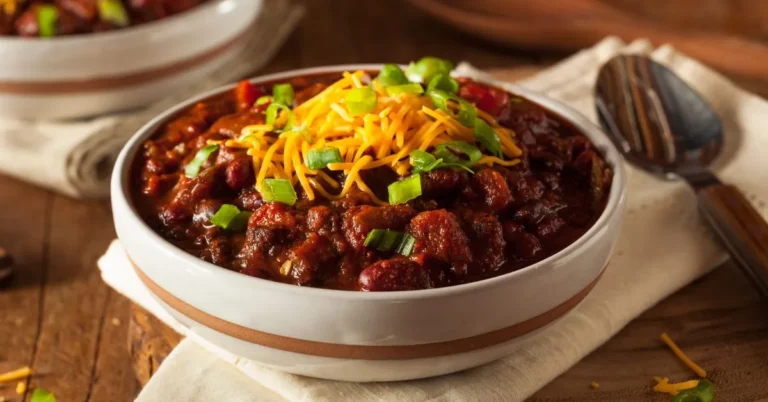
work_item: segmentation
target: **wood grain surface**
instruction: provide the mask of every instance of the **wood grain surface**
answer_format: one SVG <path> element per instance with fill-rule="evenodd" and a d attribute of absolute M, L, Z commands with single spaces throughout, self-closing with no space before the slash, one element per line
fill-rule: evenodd
<path fill-rule="evenodd" d="M 59 401 L 123 402 L 133 400 L 140 389 L 140 381 L 145 382 L 178 340 L 177 336 L 102 283 L 95 262 L 114 235 L 108 203 L 75 201 L 0 175 L 0 244 L 15 257 L 15 275 L 9 286 L 0 290 L 0 372 L 31 364 L 35 373 L 29 381 L 29 388 L 42 387 L 55 393 Z M 716 401 L 768 401 L 768 303 L 761 301 L 737 269 L 728 264 L 656 306 L 631 323 L 614 338 L 534 396 L 531 401 L 668 401 L 667 397 L 650 393 L 652 375 L 663 375 L 675 380 L 691 378 L 691 373 L 676 360 L 657 339 L 660 332 L 667 331 L 692 357 L 710 371 L 718 391 Z M 355 0 L 308 0 L 308 16 L 264 73 L 325 64 L 364 62 L 406 62 L 426 54 L 470 61 L 483 68 L 522 66 L 522 75 L 561 58 L 563 54 L 535 53 L 498 48 L 465 35 L 435 21 L 408 6 L 405 1 L 373 2 L 362 8 Z M 29 396 L 16 396 L 14 384 L 0 385 L 0 396 L 9 401 L 29 401 Z M 592 380 L 601 383 L 598 391 L 588 388 Z"/>

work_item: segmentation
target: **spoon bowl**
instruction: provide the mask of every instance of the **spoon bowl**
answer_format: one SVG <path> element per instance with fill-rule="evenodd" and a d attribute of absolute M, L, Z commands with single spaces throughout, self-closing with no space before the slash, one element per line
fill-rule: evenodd
<path fill-rule="evenodd" d="M 696 193 L 700 211 L 735 260 L 761 293 L 768 298 L 768 225 L 741 192 L 733 186 L 721 183 L 708 167 L 718 155 L 723 145 L 723 131 L 721 122 L 714 110 L 700 95 L 668 68 L 642 55 L 618 55 L 603 65 L 598 75 L 595 92 L 596 109 L 601 125 L 629 162 L 643 170 L 659 175 L 667 179 L 683 179 L 691 185 Z"/>

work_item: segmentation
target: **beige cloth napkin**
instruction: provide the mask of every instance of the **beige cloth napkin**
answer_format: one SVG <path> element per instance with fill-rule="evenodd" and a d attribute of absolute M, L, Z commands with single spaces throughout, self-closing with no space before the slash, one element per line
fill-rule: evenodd
<path fill-rule="evenodd" d="M 358 384 L 314 379 L 278 372 L 220 350 L 191 333 L 162 365 L 137 399 L 142 402 L 228 400 L 349 401 L 519 401 L 529 396 L 598 347 L 645 310 L 723 262 L 726 256 L 700 221 L 693 192 L 682 183 L 662 181 L 629 166 L 628 179 L 628 208 L 618 245 L 607 271 L 592 292 L 577 309 L 536 337 L 521 349 L 505 358 L 478 368 L 436 378 L 406 382 Z M 768 102 L 741 90 L 715 72 L 669 47 L 652 49 L 647 42 L 639 41 L 627 46 L 617 39 L 610 38 L 521 83 L 570 104 L 594 120 L 593 87 L 599 66 L 613 55 L 629 51 L 647 53 L 679 74 L 713 105 L 723 120 L 728 146 L 725 157 L 719 161 L 717 171 L 721 178 L 740 187 L 767 218 L 768 183 L 768 160 L 762 154 L 768 145 Z M 188 331 L 161 311 L 131 269 L 120 246 L 116 241 L 99 263 L 105 281 L 119 291 L 138 302 L 183 333 Z M 464 64 L 461 68 L 467 74 L 482 74 Z"/>
<path fill-rule="evenodd" d="M 104 197 L 108 195 L 110 174 L 115 158 L 127 140 L 139 127 L 164 110 L 195 94 L 244 77 L 262 67 L 269 61 L 288 37 L 303 14 L 304 8 L 294 0 L 265 0 L 262 9 L 233 59 L 211 74 L 207 79 L 187 88 L 180 88 L 177 93 L 146 108 L 130 112 L 102 116 L 85 120 L 61 121 L 32 121 L 0 119 L 0 172 L 19 178 L 73 197 L 82 198 Z"/>

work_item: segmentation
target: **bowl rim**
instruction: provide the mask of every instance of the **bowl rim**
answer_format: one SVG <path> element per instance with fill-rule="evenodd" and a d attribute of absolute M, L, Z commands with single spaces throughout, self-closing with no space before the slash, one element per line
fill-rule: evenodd
<path fill-rule="evenodd" d="M 16 36 L 0 36 L 0 46 L 17 46 L 21 45 L 28 46 L 75 45 L 87 45 L 94 46 L 103 41 L 105 45 L 112 41 L 120 41 L 136 39 L 153 31 L 155 31 L 175 25 L 180 25 L 184 19 L 188 18 L 192 14 L 198 14 L 207 13 L 227 3 L 231 3 L 237 0 L 212 0 L 194 8 L 163 18 L 136 25 L 110 31 L 103 32 L 72 35 L 64 35 L 59 37 L 47 38 L 35 38 Z"/>
<path fill-rule="evenodd" d="M 438 288 L 405 291 L 371 292 L 340 290 L 298 286 L 245 275 L 197 258 L 174 245 L 153 231 L 138 214 L 130 195 L 130 180 L 131 166 L 142 143 L 157 130 L 160 125 L 166 122 L 180 111 L 199 102 L 230 90 L 238 83 L 221 86 L 197 95 L 166 110 L 145 124 L 130 138 L 117 157 L 111 180 L 111 196 L 113 208 L 123 208 L 136 224 L 132 227 L 140 230 L 142 238 L 154 243 L 177 260 L 192 264 L 214 276 L 250 281 L 255 291 L 260 290 L 344 300 L 369 301 L 400 301 L 449 297 L 492 287 L 503 286 L 504 283 L 549 267 L 556 269 L 569 265 L 562 263 L 588 249 L 590 245 L 600 241 L 598 234 L 616 219 L 620 219 L 626 202 L 626 173 L 622 155 L 604 132 L 580 113 L 564 103 L 520 86 L 485 76 L 472 77 L 478 82 L 496 86 L 533 102 L 571 123 L 599 147 L 614 170 L 608 201 L 598 220 L 582 236 L 562 250 L 538 262 L 505 274 L 473 282 Z M 257 76 L 246 79 L 254 84 L 306 75 L 361 70 L 379 70 L 383 64 L 345 64 L 310 67 Z"/>

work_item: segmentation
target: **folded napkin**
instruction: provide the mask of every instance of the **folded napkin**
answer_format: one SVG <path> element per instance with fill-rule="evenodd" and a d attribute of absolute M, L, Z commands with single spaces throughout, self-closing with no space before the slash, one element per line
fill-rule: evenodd
<path fill-rule="evenodd" d="M 177 93 L 146 108 L 125 113 L 107 115 L 85 120 L 59 121 L 35 121 L 0 119 L 0 172 L 13 176 L 73 197 L 82 198 L 104 197 L 108 195 L 109 179 L 114 160 L 126 141 L 137 129 L 164 110 L 195 94 L 244 77 L 262 67 L 270 60 L 290 34 L 303 13 L 303 8 L 293 0 L 266 0 L 249 33 L 244 38 L 239 51 L 231 61 L 209 75 L 207 79 L 187 88 L 179 88 Z"/>
<path fill-rule="evenodd" d="M 369 400 L 386 401 L 519 401 L 529 396 L 605 342 L 629 322 L 651 306 L 722 263 L 727 258 L 698 217 L 694 194 L 684 183 L 663 181 L 629 166 L 628 171 L 628 207 L 619 241 L 609 267 L 591 294 L 572 312 L 508 357 L 475 369 L 435 378 L 405 382 L 356 384 L 308 378 L 274 371 L 221 350 L 200 339 L 164 313 L 135 276 L 119 244 L 114 243 L 99 263 L 106 282 L 188 336 L 165 361 L 137 399 L 142 402 L 227 400 L 231 401 L 262 400 L 311 401 Z M 765 203 L 768 198 L 768 159 L 761 155 L 768 145 L 768 104 L 763 99 L 743 91 L 715 72 L 666 46 L 654 50 L 645 40 L 627 46 L 618 39 L 610 38 L 519 84 L 566 102 L 594 120 L 593 88 L 599 65 L 620 52 L 647 53 L 679 74 L 710 102 L 723 120 L 728 148 L 716 168 L 722 179 L 740 187 L 767 218 Z M 483 74 L 467 65 L 462 65 L 459 70 L 468 75 Z M 503 78 L 504 72 L 493 75 Z"/>

